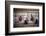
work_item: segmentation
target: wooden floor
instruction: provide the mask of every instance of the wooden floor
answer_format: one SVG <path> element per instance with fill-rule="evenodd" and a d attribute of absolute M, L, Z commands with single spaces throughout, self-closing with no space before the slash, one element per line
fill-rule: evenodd
<path fill-rule="evenodd" d="M 14 27 L 38 27 L 38 24 L 14 24 Z"/>

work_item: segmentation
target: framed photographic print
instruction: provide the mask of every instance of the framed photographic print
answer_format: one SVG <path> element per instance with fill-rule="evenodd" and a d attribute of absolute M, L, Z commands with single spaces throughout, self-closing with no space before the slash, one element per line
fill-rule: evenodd
<path fill-rule="evenodd" d="M 5 33 L 6 35 L 10 35 L 23 34 L 31 34 L 40 33 L 44 33 L 45 31 L 45 3 L 37 2 L 24 2 L 20 1 L 22 2 L 18 1 L 5 1 Z"/>

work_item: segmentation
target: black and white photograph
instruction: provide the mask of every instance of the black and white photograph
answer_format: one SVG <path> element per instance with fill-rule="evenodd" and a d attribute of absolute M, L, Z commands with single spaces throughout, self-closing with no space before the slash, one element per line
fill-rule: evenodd
<path fill-rule="evenodd" d="M 13 25 L 14 29 L 16 27 L 39 27 L 39 9 L 29 9 L 17 8 L 13 8 L 14 12 L 13 10 L 13 23 L 14 21 Z"/>

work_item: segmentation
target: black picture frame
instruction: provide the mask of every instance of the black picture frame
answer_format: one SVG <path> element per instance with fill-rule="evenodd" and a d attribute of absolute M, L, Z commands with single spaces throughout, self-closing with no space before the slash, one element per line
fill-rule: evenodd
<path fill-rule="evenodd" d="M 36 34 L 41 33 L 45 33 L 45 3 L 39 2 L 26 2 L 22 1 L 24 2 L 20 1 L 5 1 L 5 35 L 14 35 L 25 34 Z M 42 9 L 43 8 L 42 12 L 43 10 L 42 14 L 43 12 L 42 16 L 43 14 L 43 23 L 42 21 L 43 25 L 42 29 L 43 27 L 43 31 L 38 31 L 32 32 L 28 31 L 30 32 L 23 32 L 13 33 L 9 33 L 9 19 L 10 21 L 9 16 L 10 18 L 9 14 L 10 16 L 9 10 L 10 12 L 10 8 L 9 5 L 12 4 L 16 4 L 17 3 L 23 3 L 27 4 L 31 5 L 29 4 L 38 5 L 43 5 Z"/>

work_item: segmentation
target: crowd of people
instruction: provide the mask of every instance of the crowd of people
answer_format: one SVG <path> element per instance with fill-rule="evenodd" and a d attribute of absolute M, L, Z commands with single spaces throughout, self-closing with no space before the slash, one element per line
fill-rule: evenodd
<path fill-rule="evenodd" d="M 14 20 L 14 23 L 19 23 L 19 22 L 24 24 L 28 24 L 29 22 L 28 15 L 24 21 L 22 16 L 17 17 L 17 15 Z M 34 24 L 39 24 L 39 19 L 38 19 L 32 16 L 34 15 L 31 14 L 30 22 L 31 20 L 33 23 Z M 22 23 L 22 21 L 23 21 L 23 22 Z"/>

